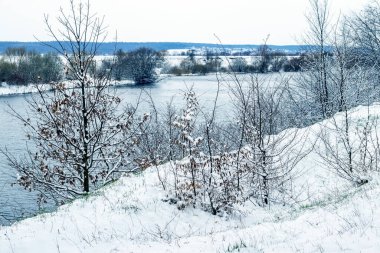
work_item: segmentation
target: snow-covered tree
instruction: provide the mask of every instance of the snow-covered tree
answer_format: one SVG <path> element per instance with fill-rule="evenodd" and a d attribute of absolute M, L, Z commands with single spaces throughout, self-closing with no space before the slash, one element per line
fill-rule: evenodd
<path fill-rule="evenodd" d="M 77 3 L 71 0 L 70 4 L 71 8 L 67 14 L 62 8 L 58 20 L 59 27 L 55 29 L 51 26 L 47 15 L 45 18 L 47 29 L 59 46 L 50 45 L 65 58 L 66 66 L 66 72 L 72 77 L 71 81 L 64 83 L 51 83 L 52 92 L 45 92 L 39 89 L 39 93 L 29 100 L 29 117 L 23 117 L 14 110 L 14 114 L 23 122 L 26 127 L 27 136 L 30 141 L 27 158 L 21 160 L 8 153 L 7 156 L 11 166 L 15 168 L 19 174 L 18 183 L 28 189 L 49 193 L 61 199 L 73 198 L 87 193 L 96 188 L 109 182 L 117 177 L 122 171 L 129 171 L 134 169 L 129 157 L 134 152 L 133 148 L 138 141 L 138 135 L 141 131 L 141 126 L 147 117 L 142 118 L 139 123 L 135 123 L 135 109 L 131 107 L 125 109 L 121 108 L 121 100 L 109 90 L 110 81 L 109 74 L 98 77 L 92 73 L 94 60 L 100 42 L 104 41 L 106 34 L 103 23 L 103 19 L 91 13 L 89 1 Z"/>
<path fill-rule="evenodd" d="M 308 51 L 308 55 L 305 59 L 303 70 L 305 70 L 297 81 L 298 86 L 296 93 L 302 93 L 302 102 L 308 107 L 305 109 L 308 118 L 314 118 L 314 121 L 331 116 L 334 110 L 333 105 L 333 101 L 335 98 L 332 94 L 333 85 L 330 79 L 331 59 L 331 37 L 332 33 L 331 22 L 331 16 L 329 10 L 329 0 L 309 0 L 310 10 L 306 15 L 307 23 L 309 27 L 305 35 L 304 40 L 305 44 L 310 45 Z"/>
<path fill-rule="evenodd" d="M 246 83 L 236 78 L 235 85 L 232 90 L 235 97 L 236 112 L 237 118 L 240 128 L 240 137 L 237 141 L 239 146 L 236 157 L 237 188 L 246 187 L 242 194 L 247 198 L 255 199 L 258 203 L 265 206 L 276 200 L 275 194 L 285 190 L 290 178 L 291 172 L 295 166 L 304 156 L 308 150 L 295 150 L 297 142 L 303 142 L 301 137 L 307 133 L 300 134 L 297 130 L 287 132 L 282 130 L 287 100 L 286 94 L 288 79 L 275 80 L 277 85 L 273 87 L 268 84 L 274 81 L 267 78 L 256 75 L 252 75 Z"/>
<path fill-rule="evenodd" d="M 163 52 L 158 52 L 153 49 L 145 47 L 142 47 L 125 53 L 120 66 L 123 70 L 126 77 L 131 79 L 137 84 L 150 84 L 155 82 L 158 80 L 158 76 L 157 69 L 163 64 L 165 60 Z"/>

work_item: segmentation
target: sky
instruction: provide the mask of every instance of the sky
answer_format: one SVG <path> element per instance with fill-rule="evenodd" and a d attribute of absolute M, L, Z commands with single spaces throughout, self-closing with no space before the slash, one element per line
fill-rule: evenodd
<path fill-rule="evenodd" d="M 218 43 L 217 36 L 223 44 L 260 44 L 269 36 L 268 44 L 287 45 L 300 43 L 300 39 L 307 29 L 305 16 L 308 12 L 308 0 L 193 0 L 189 1 L 175 0 L 90 0 L 92 11 L 105 18 L 109 34 L 107 40 L 113 42 L 117 36 L 117 41 L 130 42 L 193 42 Z M 60 6 L 66 9 L 70 0 L 0 0 L 0 41 L 24 41 L 49 40 L 44 23 L 44 14 L 48 14 L 51 20 L 57 17 Z M 370 0 L 329 0 L 330 10 L 334 21 L 338 16 L 351 14 L 355 11 L 359 11 Z"/>

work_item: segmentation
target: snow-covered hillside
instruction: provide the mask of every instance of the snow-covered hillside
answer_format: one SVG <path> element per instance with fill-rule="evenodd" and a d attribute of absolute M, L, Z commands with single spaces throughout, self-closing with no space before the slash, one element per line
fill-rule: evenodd
<path fill-rule="evenodd" d="M 323 167 L 322 162 L 316 151 L 312 151 L 297 165 L 293 191 L 298 201 L 288 206 L 280 206 L 272 205 L 268 210 L 249 203 L 237 207 L 233 215 L 224 217 L 214 216 L 201 210 L 190 208 L 181 211 L 175 206 L 163 201 L 166 197 L 166 193 L 162 188 L 157 176 L 155 168 L 149 168 L 142 174 L 125 176 L 116 182 L 107 186 L 88 197 L 80 199 L 59 208 L 57 212 L 44 214 L 18 222 L 9 227 L 0 227 L 0 253 L 15 252 L 135 252 L 313 252 L 380 252 L 380 177 L 374 172 L 369 183 L 359 187 L 355 187 L 332 172 Z M 307 138 L 310 145 L 318 146 L 317 139 L 321 129 L 327 129 L 332 123 L 331 119 L 300 130 L 308 133 Z M 358 107 L 351 111 L 352 123 L 368 116 L 368 107 Z M 380 115 L 380 105 L 372 105 L 369 112 L 372 116 Z M 171 163 L 158 167 L 163 175 L 171 169 Z M 341 118 L 344 114 L 338 114 L 337 119 Z"/>

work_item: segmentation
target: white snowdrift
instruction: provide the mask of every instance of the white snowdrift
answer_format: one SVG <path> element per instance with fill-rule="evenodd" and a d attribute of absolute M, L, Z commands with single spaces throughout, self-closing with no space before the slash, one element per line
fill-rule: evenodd
<path fill-rule="evenodd" d="M 294 192 L 302 201 L 290 207 L 272 206 L 269 211 L 248 203 L 244 206 L 238 206 L 236 214 L 230 217 L 213 216 L 203 211 L 190 208 L 180 211 L 175 206 L 162 201 L 166 196 L 160 185 L 154 168 L 150 168 L 141 175 L 124 177 L 113 184 L 105 187 L 88 197 L 60 207 L 57 212 L 39 215 L 16 223 L 9 227 L 0 227 L 0 252 L 69 252 L 205 252 L 380 252 L 380 177 L 374 174 L 370 183 L 360 187 L 354 187 L 321 166 L 320 157 L 312 151 L 297 167 L 297 177 L 294 182 Z M 330 124 L 329 120 L 301 130 L 309 132 L 307 139 L 314 144 L 320 129 Z M 367 107 L 358 107 L 351 112 L 352 119 L 367 118 Z M 380 105 L 370 106 L 371 115 L 380 115 Z M 165 164 L 160 167 L 162 173 L 169 172 L 171 164 Z"/>

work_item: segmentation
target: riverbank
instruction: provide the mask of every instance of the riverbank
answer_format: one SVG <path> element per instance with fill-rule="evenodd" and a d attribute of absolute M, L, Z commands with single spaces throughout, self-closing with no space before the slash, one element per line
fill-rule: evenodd
<path fill-rule="evenodd" d="M 323 167 L 321 158 L 314 149 L 296 166 L 297 175 L 294 179 L 294 192 L 299 194 L 296 201 L 291 205 L 272 205 L 270 209 L 257 206 L 249 202 L 234 207 L 235 212 L 228 216 L 214 216 L 201 210 L 190 207 L 179 211 L 176 206 L 163 201 L 168 194 L 162 188 L 154 168 L 150 168 L 138 175 L 125 176 L 116 182 L 101 189 L 86 197 L 60 207 L 56 212 L 41 215 L 18 222 L 9 227 L 0 227 L 0 252 L 138 252 L 363 252 L 377 252 L 380 247 L 380 205 L 380 176 L 374 172 L 367 184 L 357 187 L 337 176 L 337 174 Z M 380 105 L 374 105 L 369 108 L 363 106 L 352 109 L 350 113 L 352 121 L 360 124 L 367 116 L 368 111 L 372 117 L 380 115 Z M 329 119 L 300 130 L 309 132 L 306 143 L 314 143 L 321 130 L 333 122 Z M 158 167 L 163 174 L 171 172 L 171 163 Z M 337 119 L 344 114 L 337 114 Z"/>
<path fill-rule="evenodd" d="M 52 90 L 50 85 L 46 84 L 38 84 L 39 89 L 38 89 L 36 84 L 20 85 L 7 85 L 9 84 L 2 82 L 0 88 L 0 96 L 10 95 L 25 94 L 33 93 L 37 93 L 40 88 L 40 90 L 47 91 Z M 112 81 L 111 84 L 113 86 L 120 86 L 133 85 L 133 82 L 129 80 L 124 80 L 120 81 Z M 63 81 L 67 86 L 68 88 L 73 87 L 72 83 L 69 81 Z"/>

